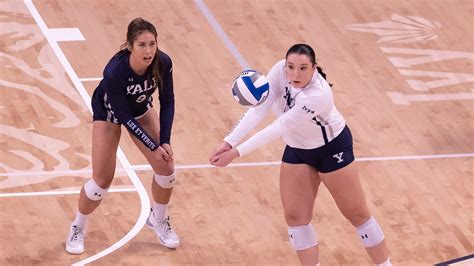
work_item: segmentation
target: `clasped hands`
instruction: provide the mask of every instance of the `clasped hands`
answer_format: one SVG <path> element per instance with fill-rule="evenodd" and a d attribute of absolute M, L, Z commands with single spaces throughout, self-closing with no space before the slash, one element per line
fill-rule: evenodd
<path fill-rule="evenodd" d="M 211 155 L 209 159 L 210 164 L 216 166 L 220 167 L 224 167 L 226 166 L 236 158 L 240 156 L 238 151 L 234 148 L 228 143 L 224 142 L 214 150 Z"/>
<path fill-rule="evenodd" d="M 173 155 L 174 155 L 170 144 L 166 143 L 163 143 L 157 148 L 156 152 L 158 152 L 158 156 L 160 156 L 163 160 L 168 162 L 169 161 L 173 160 Z"/>

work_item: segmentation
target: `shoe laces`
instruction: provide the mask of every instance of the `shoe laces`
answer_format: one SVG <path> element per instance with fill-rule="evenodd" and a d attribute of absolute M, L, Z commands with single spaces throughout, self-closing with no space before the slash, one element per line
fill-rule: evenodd
<path fill-rule="evenodd" d="M 82 241 L 83 237 L 82 237 L 84 233 L 84 228 L 79 227 L 75 225 L 72 226 L 73 233 L 71 237 L 71 241 Z M 78 237 L 81 236 L 80 238 Z"/>
<path fill-rule="evenodd" d="M 167 217 L 163 220 L 159 222 L 159 225 L 163 227 L 164 231 L 164 232 L 167 236 L 168 234 L 173 232 L 173 229 L 172 231 L 171 226 L 169 220 L 170 220 L 169 216 Z"/>

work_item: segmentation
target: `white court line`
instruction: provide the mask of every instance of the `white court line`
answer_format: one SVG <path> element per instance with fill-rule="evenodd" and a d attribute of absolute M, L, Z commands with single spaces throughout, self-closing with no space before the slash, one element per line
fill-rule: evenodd
<path fill-rule="evenodd" d="M 103 257 L 119 248 L 128 242 L 137 235 L 145 224 L 150 208 L 150 202 L 146 191 L 143 185 L 140 181 L 137 175 L 131 167 L 129 162 L 126 157 L 121 148 L 119 146 L 117 153 L 117 157 L 120 162 L 129 176 L 139 195 L 141 204 L 141 209 L 139 217 L 137 221 L 130 231 L 121 239 L 106 249 L 90 257 L 76 263 L 75 265 L 81 265 L 89 263 Z M 83 85 L 64 54 L 60 48 L 57 42 L 54 41 L 48 33 L 48 28 L 38 11 L 31 0 L 24 0 L 24 2 L 52 49 L 73 83 L 89 109 L 92 112 L 90 103 L 91 99 Z"/>
<path fill-rule="evenodd" d="M 474 153 L 461 153 L 459 154 L 448 154 L 426 155 L 389 156 L 373 157 L 364 157 L 356 158 L 355 161 L 393 161 L 416 160 L 444 159 L 455 158 L 465 158 L 474 157 Z M 72 170 L 52 171 L 28 172 L 0 173 L 0 176 L 31 176 L 54 175 L 92 175 L 92 169 L 85 169 L 83 170 Z M 226 167 L 243 167 L 266 166 L 271 166 L 280 165 L 281 161 L 273 161 L 269 162 L 260 162 L 238 163 L 231 163 Z M 175 166 L 176 169 L 198 169 L 212 168 L 216 167 L 209 164 L 184 164 Z M 131 168 L 137 171 L 145 171 L 153 169 L 149 164 L 142 164 L 140 165 L 130 165 Z M 125 172 L 125 169 L 117 167 L 116 172 Z"/>
<path fill-rule="evenodd" d="M 91 175 L 93 170 L 89 169 L 84 169 L 82 170 L 68 170 L 48 171 L 35 171 L 27 172 L 29 171 L 21 172 L 0 173 L 0 177 L 3 176 L 13 177 L 16 176 L 32 176 L 63 175 Z M 125 170 L 122 168 L 118 169 L 115 169 L 122 172 Z"/>
<path fill-rule="evenodd" d="M 428 155 L 400 156 L 373 157 L 366 157 L 356 158 L 355 161 L 386 161 L 409 160 L 416 160 L 435 159 L 458 158 L 474 157 L 474 153 L 464 153 L 462 154 L 450 154 Z M 271 166 L 280 165 L 282 161 L 274 161 L 272 162 L 234 163 L 229 164 L 227 167 L 242 167 L 265 166 Z M 194 169 L 211 168 L 216 167 L 209 164 L 196 164 L 192 165 L 184 165 L 176 166 L 177 169 Z M 142 165 L 135 165 L 132 167 L 136 170 L 151 170 L 151 166 L 146 164 Z"/>
<path fill-rule="evenodd" d="M 5 193 L 0 193 L 0 198 L 3 197 L 16 197 L 37 196 L 45 196 L 62 195 L 66 195 L 79 194 L 80 192 L 80 188 L 79 190 L 75 189 L 77 190 L 73 190 L 51 191 L 31 192 L 27 192 Z M 133 188 L 111 188 L 107 191 L 113 193 L 126 192 L 137 192 L 137 188 L 131 187 Z"/>
<path fill-rule="evenodd" d="M 85 39 L 84 37 L 78 28 L 50 28 L 52 29 L 48 29 L 48 33 L 51 39 L 56 42 L 59 41 L 84 41 Z"/>
<path fill-rule="evenodd" d="M 356 158 L 356 161 L 395 161 L 418 160 L 438 159 L 463 158 L 474 157 L 474 153 L 465 153 L 463 154 L 450 154 L 428 155 L 402 156 L 371 157 Z M 47 175 L 53 175 L 62 174 L 66 175 L 79 174 L 85 174 L 90 175 L 93 170 L 87 169 L 85 170 L 80 170 L 41 172 L 9 173 L 2 173 L 0 176 L 24 176 Z M 0 193 L 0 197 L 9 197 L 32 196 L 64 195 L 71 194 L 78 194 L 80 190 L 73 190 L 69 191 L 56 191 L 34 192 L 3 193 Z M 230 163 L 227 167 L 244 167 L 267 166 L 279 166 L 282 161 L 275 161 L 271 162 Z M 189 164 L 187 165 L 176 165 L 175 169 L 200 169 L 212 168 L 216 167 L 209 164 Z M 130 167 L 137 171 L 145 171 L 152 170 L 151 166 L 147 164 L 141 165 L 134 165 Z M 135 192 L 138 190 L 134 188 L 117 188 L 115 189 L 111 188 L 109 192 Z M 116 172 L 125 172 L 125 169 L 117 167 Z"/>
<path fill-rule="evenodd" d="M 396 156 L 374 157 L 366 157 L 356 158 L 356 161 L 383 161 L 404 160 L 415 160 L 436 159 L 458 158 L 474 157 L 474 153 L 461 153 L 457 154 L 451 154 L 419 155 L 414 155 Z"/>

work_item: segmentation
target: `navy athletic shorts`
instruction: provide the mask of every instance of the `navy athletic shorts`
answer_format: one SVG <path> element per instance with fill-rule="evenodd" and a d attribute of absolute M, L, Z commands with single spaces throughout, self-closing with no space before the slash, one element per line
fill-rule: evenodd
<path fill-rule="evenodd" d="M 342 132 L 334 139 L 323 146 L 313 149 L 303 149 L 293 148 L 287 145 L 284 152 L 282 160 L 283 162 L 291 164 L 307 164 L 316 168 L 320 173 L 328 173 L 343 168 L 355 160 L 353 152 L 353 145 L 351 131 L 346 125 Z"/>
<path fill-rule="evenodd" d="M 106 121 L 111 122 L 117 124 L 119 124 L 118 120 L 113 113 L 113 111 L 105 105 L 104 100 L 104 94 L 99 92 L 97 89 L 93 92 L 93 95 L 91 99 L 91 105 L 93 112 L 93 121 L 99 120 L 100 121 Z"/>

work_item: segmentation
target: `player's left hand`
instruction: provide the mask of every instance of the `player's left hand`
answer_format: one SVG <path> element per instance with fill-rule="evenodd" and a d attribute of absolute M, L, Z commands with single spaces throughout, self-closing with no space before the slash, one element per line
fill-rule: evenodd
<path fill-rule="evenodd" d="M 238 152 L 235 148 L 233 148 L 229 150 L 218 155 L 214 157 L 214 159 L 211 163 L 212 165 L 220 167 L 224 167 L 228 165 L 230 163 L 236 158 L 240 156 Z"/>

